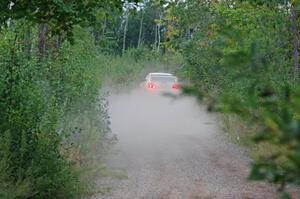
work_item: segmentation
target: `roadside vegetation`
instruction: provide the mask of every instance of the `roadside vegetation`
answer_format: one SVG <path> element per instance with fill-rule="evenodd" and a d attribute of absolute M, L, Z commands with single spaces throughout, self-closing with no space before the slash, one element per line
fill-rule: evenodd
<path fill-rule="evenodd" d="M 181 73 L 191 81 L 192 86 L 185 89 L 186 94 L 196 95 L 200 99 L 205 99 L 209 110 L 225 113 L 223 124 L 236 138 L 253 149 L 254 161 L 249 179 L 256 180 L 263 180 L 273 183 L 279 184 L 279 190 L 283 192 L 286 184 L 294 184 L 299 186 L 300 157 L 299 148 L 300 135 L 299 106 L 300 102 L 299 93 L 298 48 L 299 44 L 298 37 L 298 3 L 294 1 L 195 1 L 191 0 L 183 2 L 177 2 L 170 6 L 166 13 L 166 25 L 172 27 L 168 44 L 171 48 L 181 52 L 185 60 Z M 282 193 L 282 197 L 288 197 L 286 193 Z"/>
<path fill-rule="evenodd" d="M 112 87 L 116 85 L 124 87 L 129 85 L 137 79 L 144 80 L 142 70 L 162 67 L 166 68 L 178 58 L 164 58 L 155 51 L 147 47 L 134 48 L 128 45 L 126 51 L 122 49 L 123 29 L 122 4 L 118 1 L 88 1 L 84 3 L 78 2 L 74 4 L 61 1 L 17 2 L 10 1 L 1 3 L 0 28 L 0 130 L 0 198 L 8 199 L 23 198 L 79 198 L 97 192 L 109 191 L 109 187 L 96 187 L 96 181 L 102 176 L 121 176 L 107 167 L 102 160 L 111 145 L 117 141 L 109 126 L 108 104 L 106 100 L 107 94 L 105 87 Z"/>
<path fill-rule="evenodd" d="M 108 58 L 101 54 L 93 36 L 89 30 L 93 23 L 97 22 L 96 13 L 109 8 L 104 7 L 109 4 L 116 10 L 121 7 L 120 2 L 106 1 L 87 1 L 83 4 L 78 1 L 75 5 L 59 1 L 50 1 L 46 3 L 42 1 L 26 2 L 1 1 L 0 30 L 0 128 L 0 198 L 8 199 L 17 198 L 74 198 L 93 191 L 93 179 L 96 174 L 100 175 L 105 168 L 101 163 L 101 159 L 109 143 L 115 140 L 110 131 L 105 96 L 100 92 L 104 71 L 104 66 Z"/>
<path fill-rule="evenodd" d="M 172 72 L 176 73 L 179 67 L 182 62 L 182 58 L 180 54 L 176 54 L 165 56 L 154 51 L 148 48 L 141 47 L 139 48 L 135 48 L 127 49 L 122 56 L 115 56 L 117 55 L 110 56 L 106 56 L 108 60 L 107 64 L 104 68 L 104 86 L 107 87 L 117 89 L 131 89 L 140 85 L 144 81 L 146 76 L 149 72 L 158 71 L 165 71 Z"/>
<path fill-rule="evenodd" d="M 284 198 L 290 198 L 284 191 L 287 184 L 300 185 L 300 111 L 299 58 L 299 2 L 286 0 L 255 1 L 247 0 L 216 1 L 212 0 L 138 1 L 94 0 L 71 2 L 53 0 L 32 2 L 24 1 L 5 1 L 0 4 L 0 147 L 0 198 L 72 198 L 93 193 L 93 179 L 107 170 L 102 163 L 102 158 L 110 144 L 116 141 L 109 127 L 108 105 L 106 99 L 105 87 L 128 86 L 136 80 L 142 81 L 146 73 L 155 70 L 175 73 L 185 81 L 184 94 L 195 96 L 206 103 L 209 111 L 223 112 L 223 124 L 233 141 L 251 148 L 254 159 L 249 179 L 265 181 L 278 184 L 279 190 Z"/>
<path fill-rule="evenodd" d="M 81 193 L 80 186 L 84 170 L 91 162 L 93 157 L 89 157 L 90 150 L 97 150 L 99 156 L 104 149 L 101 145 L 106 139 L 110 139 L 106 109 L 106 102 L 100 96 L 99 89 L 101 85 L 102 63 L 103 57 L 98 56 L 93 41 L 85 31 L 78 27 L 74 31 L 75 44 L 71 45 L 67 42 L 62 43 L 59 48 L 48 49 L 45 55 L 41 56 L 33 44 L 29 55 L 27 51 L 28 46 L 24 45 L 24 37 L 22 30 L 26 27 L 22 21 L 10 25 L 7 30 L 2 30 L 0 47 L 1 59 L 0 63 L 1 77 L 0 87 L 1 93 L 0 105 L 1 115 L 1 128 L 0 147 L 1 151 L 0 174 L 0 198 L 71 198 Z M 30 42 L 35 42 L 33 37 Z M 97 141 L 92 142 L 97 137 Z"/>

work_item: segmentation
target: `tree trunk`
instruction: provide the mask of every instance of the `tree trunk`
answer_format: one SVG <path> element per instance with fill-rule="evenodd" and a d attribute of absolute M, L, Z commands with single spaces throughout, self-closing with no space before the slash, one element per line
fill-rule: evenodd
<path fill-rule="evenodd" d="M 26 32 L 26 42 L 25 40 L 26 45 L 24 46 L 26 46 L 25 53 L 27 58 L 30 59 L 31 57 L 31 50 L 32 46 L 31 39 L 31 28 L 32 27 L 28 26 Z"/>
<path fill-rule="evenodd" d="M 92 34 L 94 38 L 95 44 L 97 45 L 98 44 L 100 39 L 99 36 L 99 32 L 98 28 L 94 28 L 92 32 Z"/>
<path fill-rule="evenodd" d="M 56 37 L 56 46 L 57 50 L 60 49 L 62 41 L 62 39 L 60 34 L 59 33 Z"/>
<path fill-rule="evenodd" d="M 30 59 L 31 57 L 31 49 L 32 45 L 31 40 L 31 28 L 30 26 L 25 24 L 24 27 L 24 35 L 22 37 L 22 43 L 21 48 L 24 55 L 27 59 Z"/>
<path fill-rule="evenodd" d="M 155 34 L 155 41 L 153 46 L 153 50 L 156 50 L 157 44 L 157 25 L 155 25 L 155 32 L 154 30 Z"/>
<path fill-rule="evenodd" d="M 142 10 L 142 16 L 140 22 L 139 34 L 138 43 L 137 47 L 139 48 L 141 44 L 142 35 L 143 25 L 144 12 Z"/>
<path fill-rule="evenodd" d="M 106 38 L 106 32 L 107 22 L 107 18 L 105 17 L 103 21 L 101 29 L 100 29 L 96 31 L 97 33 L 97 38 L 94 38 L 97 40 L 95 40 L 97 44 L 102 44 L 103 42 Z"/>
<path fill-rule="evenodd" d="M 107 18 L 105 17 L 103 21 L 102 34 L 102 38 L 103 40 L 106 32 L 107 24 Z"/>
<path fill-rule="evenodd" d="M 158 26 L 157 24 L 157 28 L 158 42 L 157 47 L 157 51 L 158 53 L 160 49 L 161 37 L 160 32 L 161 26 L 160 22 L 161 22 L 162 17 L 160 14 L 160 20 Z"/>
<path fill-rule="evenodd" d="M 46 50 L 46 33 L 47 29 L 46 24 L 39 24 L 38 27 L 38 48 L 39 52 L 40 60 L 43 60 L 45 56 Z"/>
<path fill-rule="evenodd" d="M 159 52 L 160 48 L 161 37 L 160 32 L 160 25 L 161 24 L 157 25 L 157 29 L 158 41 L 157 48 L 157 52 Z"/>
<path fill-rule="evenodd" d="M 293 70 L 293 75 L 295 80 L 298 80 L 299 61 L 299 53 L 298 49 L 299 45 L 298 33 L 297 20 L 297 12 L 295 6 L 297 5 L 292 5 L 291 12 L 291 20 L 293 36 L 293 41 L 294 51 L 293 55 L 294 59 Z"/>
<path fill-rule="evenodd" d="M 126 39 L 127 31 L 128 23 L 129 13 L 127 13 L 126 16 L 124 29 L 123 40 L 123 46 L 122 53 L 123 55 L 126 49 Z"/>

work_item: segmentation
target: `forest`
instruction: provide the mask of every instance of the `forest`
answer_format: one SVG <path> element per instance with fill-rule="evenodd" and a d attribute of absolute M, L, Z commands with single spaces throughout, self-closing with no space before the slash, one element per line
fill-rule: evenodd
<path fill-rule="evenodd" d="M 276 184 L 280 197 L 291 198 L 285 190 L 287 185 L 299 187 L 300 183 L 300 94 L 299 71 L 299 25 L 300 5 L 298 0 L 128 0 L 93 0 L 77 1 L 55 0 L 1 0 L 0 7 L 0 198 L 15 199 L 79 198 L 104 190 L 95 190 L 94 179 L 108 169 L 102 163 L 103 156 L 117 140 L 110 128 L 106 87 L 129 87 L 133 82 L 144 78 L 142 71 L 162 67 L 166 70 L 173 72 L 184 81 L 182 88 L 183 95 L 195 96 L 200 102 L 206 105 L 208 111 L 220 114 L 223 127 L 229 134 L 231 141 L 251 149 L 250 155 L 253 160 L 248 180 L 261 181 Z"/>

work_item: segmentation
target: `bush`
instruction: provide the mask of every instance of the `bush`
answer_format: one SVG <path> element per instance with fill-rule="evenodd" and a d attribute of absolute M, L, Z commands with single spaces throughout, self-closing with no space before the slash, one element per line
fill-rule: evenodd
<path fill-rule="evenodd" d="M 63 152 L 68 143 L 72 142 L 75 146 L 77 141 L 72 138 L 79 133 L 78 129 L 84 129 L 83 133 L 89 133 L 97 137 L 99 153 L 103 149 L 102 145 L 109 133 L 105 101 L 99 99 L 99 90 L 101 86 L 103 57 L 98 55 L 93 40 L 87 32 L 79 27 L 75 29 L 76 44 L 72 45 L 67 42 L 63 42 L 61 48 L 49 48 L 44 58 L 40 56 L 37 49 L 33 49 L 29 59 L 23 51 L 21 33 L 24 24 L 16 22 L 6 29 L 0 37 L 0 96 L 0 108 L 1 112 L 0 127 L 0 198 L 73 198 L 83 192 L 84 186 L 79 172 L 84 165 L 76 165 L 76 159 Z M 88 125 L 82 121 L 90 121 Z M 96 109 L 99 114 L 94 114 Z M 48 43 L 52 42 L 50 37 Z M 89 143 L 80 143 L 84 145 Z"/>
<path fill-rule="evenodd" d="M 218 111 L 224 113 L 229 117 L 238 116 L 240 123 L 248 125 L 236 125 L 241 131 L 242 141 L 259 149 L 260 154 L 255 159 L 249 179 L 256 180 L 263 180 L 274 183 L 279 184 L 279 190 L 283 192 L 287 182 L 300 186 L 299 165 L 300 128 L 299 119 L 299 82 L 295 81 L 290 73 L 292 64 L 291 53 L 291 42 L 289 17 L 292 17 L 284 11 L 284 6 L 278 6 L 278 2 L 258 3 L 248 1 L 229 3 L 231 2 L 222 2 L 211 5 L 196 1 L 191 1 L 192 3 L 183 2 L 171 10 L 175 16 L 177 26 L 185 26 L 188 19 L 190 26 L 195 27 L 191 39 L 179 41 L 185 62 L 181 71 L 190 81 L 192 86 L 185 89 L 185 93 L 195 95 L 201 99 L 205 97 L 208 102 L 210 111 Z M 250 137 L 244 134 L 255 130 L 254 136 Z M 270 148 L 270 150 L 261 150 L 261 146 Z M 294 74 L 297 78 L 300 74 Z M 230 122 L 228 118 L 224 121 Z M 202 12 L 198 12 L 201 8 Z"/>

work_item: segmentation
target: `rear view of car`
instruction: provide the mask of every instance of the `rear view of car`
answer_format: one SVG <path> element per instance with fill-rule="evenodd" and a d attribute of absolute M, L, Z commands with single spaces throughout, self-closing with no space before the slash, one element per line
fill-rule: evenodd
<path fill-rule="evenodd" d="M 180 87 L 177 77 L 169 73 L 149 73 L 146 78 L 145 85 L 146 88 L 150 91 L 172 91 L 174 92 L 179 91 Z"/>

